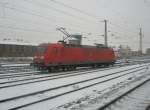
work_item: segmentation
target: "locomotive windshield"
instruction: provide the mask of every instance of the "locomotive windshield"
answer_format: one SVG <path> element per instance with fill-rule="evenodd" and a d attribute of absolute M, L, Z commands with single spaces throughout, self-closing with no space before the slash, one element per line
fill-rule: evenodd
<path fill-rule="evenodd" d="M 46 45 L 41 45 L 37 47 L 37 52 L 40 53 L 45 53 L 47 50 L 48 46 Z"/>

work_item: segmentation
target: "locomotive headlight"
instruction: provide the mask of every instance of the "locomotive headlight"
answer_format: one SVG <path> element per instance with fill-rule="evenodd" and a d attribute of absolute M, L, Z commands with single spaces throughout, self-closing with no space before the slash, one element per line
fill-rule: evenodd
<path fill-rule="evenodd" d="M 35 55 L 33 59 L 37 59 L 37 55 L 36 57 Z"/>
<path fill-rule="evenodd" d="M 44 59 L 44 56 L 39 57 L 42 59 Z"/>

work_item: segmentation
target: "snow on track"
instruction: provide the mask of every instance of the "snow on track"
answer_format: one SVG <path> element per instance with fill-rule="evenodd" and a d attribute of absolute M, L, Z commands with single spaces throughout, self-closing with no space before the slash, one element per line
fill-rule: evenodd
<path fill-rule="evenodd" d="M 116 84 L 111 87 L 106 89 L 102 91 L 99 91 L 99 89 L 96 91 L 95 89 L 92 94 L 85 95 L 84 97 L 78 99 L 60 106 L 58 107 L 53 107 L 55 108 L 49 110 L 53 110 L 88 110 L 101 110 L 105 109 L 101 107 L 107 106 L 107 104 L 119 96 L 120 96 L 125 93 L 129 91 L 137 86 L 141 85 L 144 82 L 146 82 L 150 80 L 150 73 L 146 74 L 145 74 L 138 77 L 132 77 L 132 79 L 125 80 L 122 82 Z M 134 100 L 132 102 L 131 99 L 128 103 L 128 96 L 136 95 L 138 94 L 134 93 L 132 95 L 128 94 L 130 95 L 124 97 L 117 102 L 108 107 L 108 109 L 115 110 L 145 110 L 148 105 L 149 101 L 150 101 L 150 97 L 146 97 L 149 93 L 150 95 L 150 89 L 146 88 L 145 88 L 135 99 L 137 98 L 137 100 L 139 99 L 143 99 L 139 101 L 136 102 L 140 102 L 140 104 L 143 109 L 142 109 L 138 107 L 138 103 L 129 109 L 128 106 L 128 104 L 131 105 L 134 103 Z M 140 98 L 137 97 L 139 97 L 140 95 Z M 135 108 L 137 109 L 132 109 Z M 146 91 L 146 95 L 145 93 Z M 125 106 L 122 106 L 123 105 Z"/>
<path fill-rule="evenodd" d="M 4 89 L 0 89 L 0 100 L 5 99 L 17 96 L 19 96 L 35 92 L 46 89 L 53 88 L 71 83 L 73 83 L 85 80 L 92 78 L 101 77 L 99 76 L 106 75 L 112 73 L 112 71 L 115 72 L 121 71 L 127 69 L 129 69 L 141 66 L 142 65 L 134 65 L 130 66 L 114 69 L 97 72 L 93 72 L 92 74 L 84 74 L 82 75 L 69 77 L 65 78 L 57 79 L 49 81 L 41 82 L 27 85 L 23 85 L 19 86 L 6 88 Z M 83 90 L 72 93 L 71 94 L 59 97 L 54 100 L 50 101 L 40 102 L 42 103 L 42 107 L 48 108 L 53 107 L 61 105 L 59 104 L 67 103 L 67 102 L 80 97 L 84 95 L 87 91 L 91 91 L 96 88 L 102 90 L 107 88 L 113 85 L 114 84 L 129 78 L 140 74 L 141 72 L 145 72 L 145 68 L 144 70 L 140 70 L 137 72 L 136 70 L 136 74 L 134 73 L 131 75 L 127 75 L 117 79 L 109 82 L 105 82 L 102 84 L 90 87 L 90 88 L 83 89 Z M 1 103 L 0 106 L 1 110 L 4 109 L 6 109 L 17 106 L 17 103 L 19 107 L 19 105 L 31 102 L 38 99 L 39 100 L 40 98 L 40 100 L 46 97 L 53 96 L 69 90 L 78 89 L 84 87 L 85 85 L 89 85 L 96 82 L 106 80 L 113 77 L 111 76 L 109 76 L 107 77 L 90 81 L 83 84 L 77 85 L 73 85 L 73 86 L 62 89 L 56 90 L 49 92 L 36 95 L 36 97 L 27 97 L 23 99 L 15 100 L 15 101 L 13 100 L 7 103 Z M 68 98 L 64 101 L 60 100 L 61 101 L 56 100 L 61 98 L 63 97 L 66 99 L 65 97 L 69 97 L 69 101 Z M 115 76 L 117 77 L 117 73 L 116 75 L 112 76 L 114 77 Z M 125 72 L 122 72 L 122 74 L 125 74 Z M 40 104 L 36 105 L 36 106 L 40 106 Z M 57 101 L 60 102 L 61 103 L 57 103 Z M 32 107 L 34 108 L 34 104 Z M 71 97 L 68 96 L 70 95 Z M 139 67 L 138 69 L 140 69 Z M 54 102 L 56 103 L 53 103 Z"/>
<path fill-rule="evenodd" d="M 103 90 L 108 88 L 117 83 L 121 81 L 122 81 L 126 80 L 124 78 L 120 78 L 120 79 L 109 81 L 111 82 L 106 82 L 102 84 L 90 87 L 91 88 L 86 88 L 79 91 L 74 92 L 69 94 L 58 97 L 53 100 L 48 100 L 31 105 L 24 108 L 20 108 L 24 110 L 29 109 L 33 109 L 40 110 L 40 109 L 44 110 L 48 110 L 54 107 L 56 107 L 60 105 L 61 104 L 62 104 L 66 103 L 71 102 L 71 101 L 84 96 L 85 95 L 91 93 L 92 91 L 97 89 L 102 91 Z M 42 98 L 43 94 L 42 96 L 42 93 L 40 98 Z M 79 86 L 80 88 L 80 85 Z"/>
<path fill-rule="evenodd" d="M 145 110 L 145 109 L 150 103 L 150 87 L 149 89 L 150 85 L 150 81 L 148 82 L 141 87 L 138 88 L 131 93 L 127 95 L 129 96 L 123 97 L 125 98 L 121 100 L 123 101 L 117 103 L 117 104 L 114 105 L 116 106 L 111 107 L 111 110 L 121 110 L 119 109 L 124 110 Z"/>
<path fill-rule="evenodd" d="M 5 95 L 0 96 L 0 99 L 4 99 L 1 97 L 5 97 L 5 98 L 13 96 L 16 94 L 17 95 L 19 95 L 37 91 L 45 89 L 51 87 L 51 88 L 54 87 L 64 85 L 66 84 L 75 82 L 85 80 L 93 77 L 97 77 L 108 74 L 112 73 L 112 71 L 117 72 L 123 70 L 129 69 L 134 67 L 138 67 L 140 65 L 136 65 L 132 66 L 119 68 L 112 70 L 107 70 L 104 72 L 94 72 L 91 74 L 84 74 L 77 76 L 72 76 L 68 78 L 69 77 L 65 78 L 52 80 L 43 82 L 26 85 L 22 85 L 18 87 L 19 86 L 15 87 L 11 88 L 12 87 L 0 90 L 0 94 L 4 93 L 4 94 L 6 93 L 11 95 L 3 96 Z M 13 92 L 12 90 L 14 89 L 15 91 Z M 44 85 L 41 87 L 39 86 Z M 18 94 L 15 93 L 17 92 Z M 25 92 L 22 92 L 23 91 Z"/>
<path fill-rule="evenodd" d="M 58 73 L 56 74 L 57 73 L 43 74 L 46 72 L 42 72 L 42 74 L 36 74 L 35 72 L 34 76 L 32 72 L 31 75 L 23 75 L 23 77 L 12 77 L 8 79 L 9 78 L 5 78 L 1 79 L 0 84 L 0 88 L 3 88 L 13 86 L 22 85 L 32 83 L 40 82 L 48 80 L 57 79 L 61 78 L 66 77 L 74 76 L 84 74 L 88 74 L 92 72 L 101 71 L 108 70 L 116 68 L 118 68 L 118 66 L 113 66 L 115 67 L 105 68 L 94 68 L 96 69 L 90 68 L 79 68 L 78 70 L 65 72 Z"/>
<path fill-rule="evenodd" d="M 18 67 L 23 66 L 30 66 L 30 64 L 28 63 L 26 64 L 2 64 L 1 67 L 17 67 L 20 66 Z"/>

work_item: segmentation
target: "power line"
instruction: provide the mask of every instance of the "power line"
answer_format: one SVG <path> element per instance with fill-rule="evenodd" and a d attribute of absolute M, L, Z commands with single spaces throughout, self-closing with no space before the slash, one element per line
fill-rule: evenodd
<path fill-rule="evenodd" d="M 18 27 L 14 27 L 8 26 L 0 25 L 0 28 L 4 28 L 16 30 L 28 31 L 32 32 L 43 33 L 50 33 L 50 32 L 38 30 L 30 29 L 22 28 Z"/>
<path fill-rule="evenodd" d="M 119 29 L 122 29 L 122 30 L 127 32 L 128 34 L 130 31 L 131 34 L 136 33 L 137 35 L 137 32 L 131 32 L 131 31 L 126 29 L 126 28 L 123 29 L 123 27 L 114 23 L 110 22 L 111 25 L 117 27 Z M 121 28 L 119 28 L 119 27 L 120 27 Z"/>
<path fill-rule="evenodd" d="M 30 12 L 28 12 L 24 10 L 22 10 L 12 7 L 9 6 L 8 8 L 8 6 L 4 7 L 12 10 L 18 11 L 22 13 L 29 14 L 31 15 L 40 17 L 48 20 L 52 18 L 41 16 L 43 15 L 41 15 L 36 13 Z M 89 33 L 88 31 L 87 34 Z M 53 20 L 54 19 L 52 19 L 52 20 Z M 78 27 L 79 29 L 79 26 Z M 83 29 L 83 28 L 82 27 L 82 29 Z M 84 33 L 85 33 L 85 32 L 84 31 Z"/>
<path fill-rule="evenodd" d="M 39 30 L 35 30 L 31 29 L 33 30 L 29 29 L 28 29 L 20 27 L 12 27 L 8 26 L 10 27 L 5 26 L 1 26 L 2 29 L 2 27 L 5 28 L 16 30 L 28 31 L 33 32 L 38 32 L 47 33 L 51 33 L 49 32 L 44 32 Z M 98 36 L 99 34 L 100 33 L 95 33 L 91 32 L 93 33 L 86 31 L 82 31 L 78 29 L 72 28 L 67 28 L 68 30 L 73 31 L 78 31 L 79 33 L 89 35 L 89 33 L 90 33 L 95 36 Z M 16 20 L 8 19 L 16 22 L 18 22 L 18 20 Z M 51 29 L 55 29 L 52 31 L 55 31 L 57 27 Z M 26 20 L 25 22 L 27 22 Z M 6 18 L 5 17 L 5 19 L 6 19 Z M 39 23 L 38 22 L 38 24 L 39 24 Z"/>
<path fill-rule="evenodd" d="M 45 19 L 46 18 L 48 21 L 49 19 L 49 17 L 45 17 L 43 16 L 32 12 L 30 13 L 29 11 L 30 15 L 38 16 L 41 17 Z M 12 7 L 10 8 L 9 6 L 9 9 L 18 10 L 17 8 Z M 26 10 L 26 12 L 23 10 L 21 10 L 23 14 L 24 13 L 28 13 Z M 85 32 L 84 31 L 84 33 L 85 33 Z M 88 31 L 88 33 L 89 33 L 89 32 Z"/>
<path fill-rule="evenodd" d="M 10 7 L 6 6 L 6 8 L 17 11 L 23 13 L 28 14 L 33 16 L 37 16 L 45 19 L 49 21 L 50 19 L 54 21 L 56 21 L 56 19 L 53 19 L 49 17 L 46 17 L 36 13 L 30 12 L 23 10 L 18 9 L 13 7 Z M 73 25 L 71 24 L 70 24 L 71 26 Z M 84 28 L 82 27 L 81 27 L 82 29 Z M 78 27 L 79 29 L 79 26 Z"/>
<path fill-rule="evenodd" d="M 119 31 L 119 32 L 112 32 L 113 36 L 116 36 L 116 33 L 117 35 L 122 35 L 120 36 L 122 38 L 121 36 L 126 36 L 126 37 L 130 37 L 131 40 L 133 38 L 134 39 L 135 38 L 136 35 L 132 35 L 132 36 L 129 33 L 126 33 L 126 32 L 121 32 Z M 133 38 L 133 37 L 135 37 Z"/>
<path fill-rule="evenodd" d="M 119 27 L 119 29 L 122 29 L 127 32 L 130 32 L 130 29 L 124 28 L 126 26 L 122 26 L 115 23 L 110 22 L 110 23 L 112 26 Z M 138 33 L 136 32 L 131 32 L 134 33 Z M 135 29 L 136 29 L 136 28 L 135 27 Z"/>
<path fill-rule="evenodd" d="M 48 0 L 50 1 L 63 6 L 67 8 L 69 8 L 83 14 L 91 17 L 97 19 L 101 19 L 97 16 L 92 14 L 77 8 L 75 8 L 64 3 L 56 0 Z"/>
<path fill-rule="evenodd" d="M 75 18 L 81 21 L 84 21 L 85 22 L 85 21 L 92 22 L 93 23 L 93 21 L 87 19 L 82 17 L 76 16 L 77 15 L 72 14 L 65 11 L 52 7 L 50 5 L 47 5 L 47 4 L 42 4 L 36 1 L 36 2 L 35 1 L 29 1 L 29 0 L 22 0 L 26 2 L 28 2 L 38 6 L 37 5 L 43 7 L 43 8 L 47 8 L 52 10 L 64 14 L 64 15 L 71 16 L 72 18 Z M 95 22 L 94 23 L 95 23 Z"/>
<path fill-rule="evenodd" d="M 84 33 L 88 35 L 90 33 L 92 33 L 92 35 L 98 35 L 98 33 L 90 32 L 81 30 L 80 28 L 75 28 L 71 27 L 70 29 L 70 27 L 66 27 L 68 30 L 75 31 L 82 33 Z M 59 27 L 61 26 L 54 25 L 47 23 L 46 26 L 54 26 L 56 27 L 50 29 L 53 29 L 54 32 L 58 26 Z M 16 22 L 20 21 L 16 19 L 9 19 L 8 17 L 4 19 L 10 20 Z M 22 20 L 25 22 L 29 22 L 29 20 Z M 34 22 L 34 23 L 39 25 L 39 22 Z M 26 30 L 27 31 L 25 28 L 24 31 Z M 21 29 L 23 28 L 18 28 Z M 40 30 L 39 32 L 41 32 Z M 33 22 L 32 21 L 32 23 L 33 23 Z M 13 27 L 13 29 L 14 29 L 14 28 Z"/>
<path fill-rule="evenodd" d="M 38 22 L 33 21 L 35 22 L 33 22 L 29 20 L 22 19 L 23 23 L 24 22 L 30 23 L 28 22 L 38 25 L 40 24 L 39 20 Z M 43 24 L 49 27 L 50 26 L 56 26 L 52 29 L 56 29 L 56 27 L 60 27 L 60 25 L 56 25 L 51 23 L 47 23 Z M 0 18 L 0 19 L 13 21 L 18 22 L 20 20 L 16 19 L 12 19 L 11 17 L 11 19 L 7 17 L 8 18 L 4 18 L 6 19 Z M 87 27 L 80 27 L 79 25 L 75 26 L 78 28 L 76 29 L 83 29 Z M 72 26 L 74 25 L 72 24 L 67 24 Z M 43 22 L 42 21 L 42 23 L 43 23 Z M 65 24 L 64 23 L 64 25 L 65 25 Z M 72 27 L 72 29 L 73 29 L 73 28 Z M 74 27 L 74 29 L 75 29 L 75 28 Z"/>
<path fill-rule="evenodd" d="M 9 6 L 5 6 L 5 8 L 6 8 L 17 11 L 23 13 L 28 14 L 33 16 L 37 16 L 38 17 L 43 18 L 49 21 L 51 20 L 55 21 L 59 21 L 58 20 L 50 18 L 51 17 L 42 16 L 41 14 L 33 12 L 30 11 L 30 12 L 20 9 L 13 7 Z M 80 20 L 84 21 L 84 22 L 86 21 L 80 18 Z M 1 1 L 0 3 L 1 5 Z M 59 20 L 61 20 L 60 18 Z M 64 22 L 64 21 L 63 20 L 63 22 Z M 89 21 L 88 22 L 89 24 Z"/>
<path fill-rule="evenodd" d="M 115 32 L 115 33 L 123 35 L 125 35 L 130 36 L 128 35 L 132 36 L 131 35 L 133 36 L 130 38 L 134 38 L 133 37 L 136 38 L 138 34 L 137 33 L 133 33 L 129 31 L 127 32 L 126 33 L 124 29 L 123 32 L 119 31 Z M 117 29 L 121 29 L 123 28 L 119 28 Z M 135 36 L 136 37 L 134 37 L 134 36 Z"/>

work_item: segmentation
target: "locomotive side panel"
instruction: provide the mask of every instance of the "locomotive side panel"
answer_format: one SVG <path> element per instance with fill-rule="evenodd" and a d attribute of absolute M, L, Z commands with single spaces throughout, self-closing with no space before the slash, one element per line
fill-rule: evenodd
<path fill-rule="evenodd" d="M 61 56 L 62 57 L 58 57 L 61 59 L 62 63 L 67 64 L 81 64 L 94 63 L 109 62 L 107 63 L 111 62 L 110 63 L 114 61 L 114 55 L 112 50 L 107 48 L 105 49 L 89 48 L 64 48 L 64 50 Z"/>
<path fill-rule="evenodd" d="M 77 67 L 78 66 L 90 66 L 105 65 L 113 64 L 115 62 L 115 58 L 113 50 L 111 48 L 107 48 L 87 47 L 79 47 L 81 46 L 71 47 L 72 46 L 65 47 L 64 45 L 60 44 L 48 44 L 46 48 L 47 48 L 46 51 L 44 51 L 40 54 L 36 56 L 38 58 L 34 60 L 34 61 L 38 60 L 36 61 L 44 64 L 42 65 L 49 68 L 61 67 L 64 68 L 66 65 L 66 67 L 73 66 Z"/>
<path fill-rule="evenodd" d="M 101 49 L 103 50 L 99 50 L 98 55 L 97 53 L 98 57 L 97 55 L 98 59 L 97 60 L 101 62 L 109 62 L 107 63 L 111 62 L 109 63 L 113 62 L 114 58 L 114 54 L 112 50 L 110 49 Z"/>
<path fill-rule="evenodd" d="M 78 64 L 82 62 L 83 60 L 82 49 L 80 48 L 76 48 L 68 47 L 66 48 L 65 46 L 63 53 L 61 57 L 63 64 Z"/>

